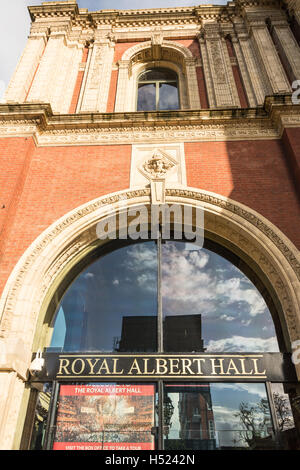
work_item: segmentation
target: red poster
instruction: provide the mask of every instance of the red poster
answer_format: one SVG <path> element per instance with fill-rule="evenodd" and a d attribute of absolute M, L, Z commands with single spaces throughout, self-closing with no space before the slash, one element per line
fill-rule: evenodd
<path fill-rule="evenodd" d="M 151 429 L 154 425 L 154 397 L 155 389 L 154 385 L 118 385 L 95 384 L 91 385 L 61 385 L 60 390 L 59 403 L 57 415 L 56 431 L 53 449 L 58 450 L 154 450 L 154 439 L 151 433 Z"/>

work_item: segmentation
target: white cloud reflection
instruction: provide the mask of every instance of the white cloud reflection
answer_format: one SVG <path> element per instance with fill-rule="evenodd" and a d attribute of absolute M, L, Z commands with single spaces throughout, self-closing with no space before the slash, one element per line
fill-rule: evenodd
<path fill-rule="evenodd" d="M 234 351 L 249 352 L 275 352 L 279 350 L 271 315 L 263 298 L 257 289 L 246 276 L 228 261 L 208 249 L 192 250 L 192 245 L 183 244 L 179 242 L 168 242 L 162 245 L 162 281 L 163 311 L 164 315 L 202 315 L 202 333 L 206 350 L 210 352 Z M 157 290 L 157 256 L 156 245 L 152 242 L 133 245 L 130 249 L 130 258 L 127 266 L 132 277 L 132 281 L 147 292 Z"/>
<path fill-rule="evenodd" d="M 210 340 L 207 346 L 207 352 L 253 352 L 251 351 L 260 352 L 278 352 L 278 345 L 276 337 L 271 337 L 266 339 L 257 337 L 232 336 L 232 337 L 217 340 Z"/>

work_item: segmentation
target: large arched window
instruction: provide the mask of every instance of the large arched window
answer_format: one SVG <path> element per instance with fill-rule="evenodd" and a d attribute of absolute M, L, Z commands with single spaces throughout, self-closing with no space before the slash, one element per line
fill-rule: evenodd
<path fill-rule="evenodd" d="M 161 349 L 165 352 L 275 352 L 279 351 L 273 320 L 264 298 L 250 280 L 233 264 L 214 250 L 212 245 L 208 243 L 201 249 L 194 244 L 171 240 L 165 242 L 158 254 L 156 241 L 146 241 L 125 246 L 102 254 L 80 274 L 68 289 L 57 308 L 51 347 L 65 351 L 140 352 L 155 352 Z M 163 344 L 159 344 L 158 333 L 163 330 Z"/>
<path fill-rule="evenodd" d="M 39 393 L 31 442 L 31 449 L 92 449 L 174 449 L 178 450 L 241 449 L 273 449 L 283 445 L 273 437 L 287 430 L 295 430 L 287 393 L 293 393 L 293 379 L 289 385 L 281 370 L 283 354 L 278 353 L 281 337 L 274 306 L 259 278 L 238 256 L 212 240 L 206 240 L 202 249 L 196 243 L 174 240 L 162 240 L 160 235 L 157 240 L 113 241 L 98 248 L 76 269 L 77 277 L 71 273 L 73 281 L 63 296 L 58 292 L 51 344 L 46 353 L 47 365 L 43 375 L 35 378 L 33 382 L 43 381 L 43 388 L 38 384 Z M 269 360 L 279 362 L 271 383 L 266 371 L 259 361 Z M 280 411 L 283 403 L 286 415 L 283 423 Z"/>
<path fill-rule="evenodd" d="M 143 72 L 138 79 L 137 102 L 137 111 L 148 111 L 171 110 L 179 109 L 178 77 L 176 73 L 170 69 L 160 68 L 154 68 Z"/>

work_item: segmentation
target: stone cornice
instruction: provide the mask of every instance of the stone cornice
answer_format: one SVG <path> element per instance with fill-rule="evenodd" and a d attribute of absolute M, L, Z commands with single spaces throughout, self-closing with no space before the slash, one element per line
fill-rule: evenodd
<path fill-rule="evenodd" d="M 228 18 L 234 14 L 236 7 L 235 2 L 228 2 L 227 6 L 205 5 L 186 7 L 163 8 L 147 9 L 119 10 L 114 9 L 110 10 L 102 10 L 90 12 L 86 9 L 79 9 L 75 1 L 67 2 L 45 2 L 39 6 L 31 6 L 28 8 L 32 22 L 41 21 L 48 19 L 52 21 L 56 18 L 66 17 L 71 18 L 74 24 L 84 26 L 95 27 L 102 24 L 109 24 L 116 27 L 128 26 L 132 25 L 137 26 L 141 26 L 159 24 L 173 24 L 196 23 L 209 19 L 214 19 L 219 21 L 225 18 Z"/>
<path fill-rule="evenodd" d="M 116 10 L 117 9 L 108 10 L 88 11 L 88 9 L 79 9 L 76 0 L 53 2 L 45 2 L 38 6 L 33 6 L 28 8 L 33 25 L 38 25 L 48 24 L 53 26 L 57 22 L 64 20 L 69 22 L 73 27 L 94 30 L 103 26 L 114 29 L 119 29 L 126 28 L 130 31 L 140 29 L 156 26 L 171 28 L 177 28 L 179 24 L 183 29 L 189 26 L 200 27 L 208 22 L 213 22 L 227 24 L 231 24 L 246 14 L 246 17 L 254 11 L 259 15 L 263 9 L 278 11 L 282 8 L 282 0 L 237 0 L 227 3 L 227 5 L 203 5 L 187 7 L 162 8 L 150 9 Z"/>
<path fill-rule="evenodd" d="M 300 127 L 300 105 L 293 105 L 291 101 L 291 95 L 276 95 L 265 98 L 264 107 L 241 109 L 181 110 L 177 111 L 104 113 L 53 114 L 50 104 L 35 103 L 27 104 L 0 104 L 0 137 L 32 135 L 35 139 L 38 145 L 101 145 L 118 144 L 153 141 L 195 141 L 273 139 L 280 138 L 285 127 Z"/>

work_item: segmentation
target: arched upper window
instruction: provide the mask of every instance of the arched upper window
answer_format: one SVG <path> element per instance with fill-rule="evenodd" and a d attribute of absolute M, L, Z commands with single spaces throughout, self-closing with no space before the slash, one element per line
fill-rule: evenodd
<path fill-rule="evenodd" d="M 138 77 L 137 104 L 137 111 L 148 111 L 171 110 L 179 109 L 178 77 L 176 73 L 170 69 L 160 68 L 156 68 L 154 69 L 146 70 Z"/>
<path fill-rule="evenodd" d="M 200 249 L 195 244 L 172 240 L 166 241 L 158 251 L 156 241 L 149 240 L 120 246 L 112 250 L 103 252 L 79 275 L 66 292 L 57 308 L 51 347 L 70 352 L 94 351 L 111 352 L 158 352 L 158 330 L 163 331 L 163 351 L 168 352 L 275 352 L 279 351 L 275 328 L 271 314 L 263 297 L 253 283 L 233 264 L 209 244 Z M 162 306 L 159 312 L 158 304 Z"/>

